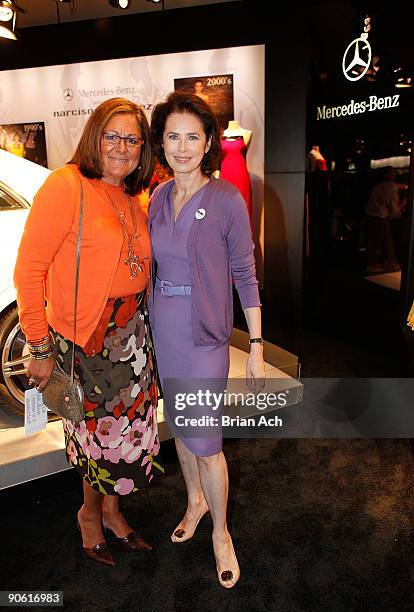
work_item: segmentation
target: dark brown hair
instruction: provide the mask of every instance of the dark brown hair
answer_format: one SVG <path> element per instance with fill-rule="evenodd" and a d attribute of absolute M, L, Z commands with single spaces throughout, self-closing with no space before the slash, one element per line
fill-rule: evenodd
<path fill-rule="evenodd" d="M 144 143 L 141 149 L 140 159 L 137 168 L 124 179 L 125 191 L 131 195 L 135 195 L 149 186 L 153 174 L 154 158 L 150 140 L 150 130 L 148 122 L 144 113 L 138 105 L 124 98 L 111 98 L 101 103 L 94 111 L 88 119 L 73 157 L 69 163 L 77 164 L 82 174 L 88 178 L 102 178 L 103 174 L 101 147 L 102 134 L 109 120 L 118 113 L 127 113 L 135 115 Z"/>
<path fill-rule="evenodd" d="M 215 115 L 209 105 L 196 95 L 179 92 L 172 92 L 167 97 L 165 101 L 156 105 L 153 110 L 151 120 L 151 138 L 155 153 L 163 166 L 169 168 L 163 149 L 163 136 L 167 119 L 171 113 L 188 113 L 194 115 L 199 119 L 203 127 L 208 142 L 211 138 L 210 148 L 204 156 L 201 162 L 200 168 L 203 174 L 210 176 L 216 170 L 220 169 L 221 157 L 221 150 L 220 129 Z"/>

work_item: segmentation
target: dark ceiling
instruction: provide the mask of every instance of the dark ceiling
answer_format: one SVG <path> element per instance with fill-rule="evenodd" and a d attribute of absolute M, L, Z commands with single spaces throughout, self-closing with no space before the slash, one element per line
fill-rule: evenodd
<path fill-rule="evenodd" d="M 158 3 L 149 2 L 145 0 L 130 0 L 130 7 L 124 11 L 111 7 L 108 0 L 71 0 L 70 2 L 53 0 L 15 0 L 16 4 L 26 12 L 17 14 L 17 28 L 22 28 L 52 24 L 86 20 L 121 16 L 130 14 L 155 12 L 165 10 L 185 8 L 194 6 L 227 2 L 233 0 L 165 0 Z"/>

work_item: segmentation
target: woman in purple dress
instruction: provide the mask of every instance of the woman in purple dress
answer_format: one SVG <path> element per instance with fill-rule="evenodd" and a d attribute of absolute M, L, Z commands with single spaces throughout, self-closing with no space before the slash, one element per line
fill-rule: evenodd
<path fill-rule="evenodd" d="M 149 224 L 154 258 L 153 289 L 150 301 L 150 315 L 161 384 L 169 380 L 181 380 L 185 388 L 193 380 L 227 381 L 229 367 L 229 339 L 233 328 L 232 281 L 238 291 L 252 341 L 246 372 L 247 378 L 264 378 L 260 303 L 254 263 L 254 247 L 245 203 L 239 191 L 227 181 L 213 178 L 212 173 L 220 167 L 221 144 L 218 123 L 210 107 L 199 97 L 182 93 L 171 93 L 164 102 L 157 105 L 153 111 L 151 133 L 155 152 L 162 163 L 173 171 L 173 179 L 159 186 L 153 193 L 149 209 Z M 240 571 L 227 523 L 228 474 L 226 461 L 222 451 L 222 435 L 200 432 L 195 436 L 181 435 L 178 427 L 173 427 L 176 438 L 176 446 L 187 489 L 188 499 L 185 515 L 170 537 L 174 543 L 191 539 L 201 518 L 210 510 L 213 523 L 212 538 L 219 583 L 224 587 L 231 589 L 239 579 Z M 173 423 L 172 408 L 166 400 L 164 387 L 164 405 Z"/>

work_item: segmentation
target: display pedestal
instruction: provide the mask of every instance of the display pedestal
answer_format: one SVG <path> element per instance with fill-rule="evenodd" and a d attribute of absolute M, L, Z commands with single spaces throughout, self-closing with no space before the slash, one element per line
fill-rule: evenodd
<path fill-rule="evenodd" d="M 47 423 L 45 430 L 25 437 L 24 427 L 0 431 L 0 489 L 2 489 L 29 481 L 46 475 L 50 475 L 70 468 L 65 458 L 63 429 L 60 420 Z"/>

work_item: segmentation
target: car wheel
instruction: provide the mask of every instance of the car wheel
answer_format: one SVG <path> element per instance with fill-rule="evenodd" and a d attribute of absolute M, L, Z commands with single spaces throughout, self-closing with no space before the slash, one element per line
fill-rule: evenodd
<path fill-rule="evenodd" d="M 29 353 L 25 338 L 19 324 L 17 307 L 13 307 L 4 316 L 0 318 L 0 339 L 1 361 L 0 400 L 5 401 L 7 407 L 19 415 L 24 415 L 24 393 L 29 387 L 26 375 L 27 361 Z"/>
<path fill-rule="evenodd" d="M 30 388 L 26 377 L 27 363 L 29 356 L 29 352 L 25 337 L 19 325 L 18 312 L 17 306 L 12 308 L 4 315 L 0 319 L 0 342 L 1 364 L 0 387 L 0 401 L 5 403 L 7 409 L 20 416 L 24 416 L 25 411 L 24 406 L 24 394 L 26 390 Z M 60 416 L 48 410 L 48 421 L 60 420 Z"/>

